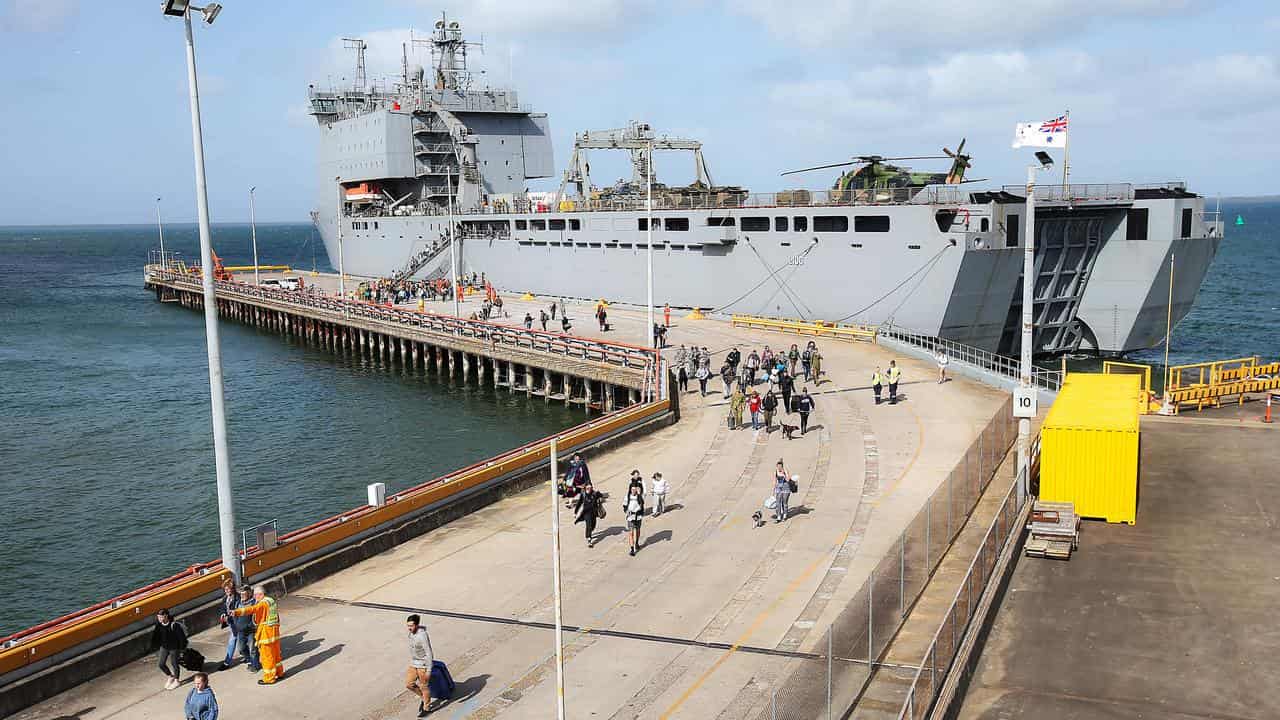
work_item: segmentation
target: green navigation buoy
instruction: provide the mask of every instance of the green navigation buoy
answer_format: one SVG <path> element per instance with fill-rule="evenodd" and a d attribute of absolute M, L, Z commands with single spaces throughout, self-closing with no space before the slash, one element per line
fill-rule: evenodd
<path fill-rule="evenodd" d="M 1235 225 L 1237 226 L 1241 226 L 1245 225 L 1245 221 L 1244 221 L 1242 216 L 1241 215 L 1237 215 L 1237 217 L 1235 221 Z"/>

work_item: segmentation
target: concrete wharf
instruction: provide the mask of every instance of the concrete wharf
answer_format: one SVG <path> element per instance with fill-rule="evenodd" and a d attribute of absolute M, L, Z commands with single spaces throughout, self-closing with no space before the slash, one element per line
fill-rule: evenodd
<path fill-rule="evenodd" d="M 562 513 L 567 699 L 571 717 L 646 718 L 767 718 L 773 692 L 827 651 L 825 630 L 865 594 L 864 584 L 947 476 L 973 456 L 974 443 L 995 418 L 1007 415 L 1007 393 L 961 378 L 939 385 L 934 366 L 872 344 L 819 340 L 827 376 L 809 386 L 818 404 L 808 434 L 788 440 L 778 431 L 729 430 L 718 380 L 705 398 L 695 392 L 680 394 L 680 420 L 591 457 L 592 478 L 613 496 L 595 548 L 586 547 L 576 526 Z M 210 678 L 226 717 L 319 718 L 412 718 L 417 703 L 401 686 L 406 663 L 402 619 L 412 611 L 424 615 L 437 657 L 449 663 L 460 689 L 454 700 L 437 708 L 433 718 L 544 718 L 554 713 L 554 687 L 548 485 L 543 481 L 301 587 L 289 586 L 281 601 L 287 680 L 265 689 L 239 668 Z M 179 713 L 185 690 L 167 693 L 151 656 L 89 680 L 16 715 L 22 719 L 169 718 Z M 631 469 L 662 472 L 672 486 L 667 514 L 644 521 L 642 552 L 628 558 L 619 503 Z M 673 319 L 669 343 L 708 346 L 720 359 L 729 348 L 787 347 L 806 338 L 732 326 L 727 321 Z M 568 301 L 576 341 L 642 345 L 649 330 L 642 310 L 613 306 L 608 313 L 614 329 L 602 334 L 591 317 L 592 301 Z M 780 458 L 801 480 L 788 522 L 757 527 L 751 517 L 771 490 L 773 463 Z M 875 405 L 867 382 L 872 371 L 893 358 L 903 367 L 902 403 Z M 616 385 L 643 388 L 625 362 L 593 359 L 578 372 L 608 372 Z M 519 330 L 525 312 L 544 308 L 552 299 L 518 300 L 504 297 L 507 316 L 490 325 Z M 264 297 L 243 305 L 296 318 L 337 323 L 331 309 L 288 312 Z M 222 656 L 226 632 L 214 629 L 196 634 L 193 641 L 212 663 Z M 789 717 L 819 716 L 825 697 L 789 698 Z M 865 673 L 865 663 L 844 655 L 837 662 Z M 434 336 L 422 335 L 427 346 L 453 348 Z M 995 459 L 1005 453 L 988 439 L 986 453 Z M 358 335 L 346 335 L 347 348 L 358 347 Z M 552 361 L 523 355 L 531 366 Z M 376 334 L 381 324 L 361 328 Z"/>
<path fill-rule="evenodd" d="M 1081 530 L 1079 549 L 1065 562 L 1017 556 L 964 693 L 953 705 L 953 718 L 993 720 L 1008 717 L 1079 718 L 1261 719 L 1280 717 L 1279 636 L 1275 630 L 1275 608 L 1280 605 L 1280 577 L 1274 551 L 1280 543 L 1280 489 L 1275 482 L 1275 469 L 1280 462 L 1280 425 L 1259 423 L 1260 402 L 1171 418 L 1149 416 L 1142 418 L 1139 507 L 1136 525 L 1087 522 Z"/>

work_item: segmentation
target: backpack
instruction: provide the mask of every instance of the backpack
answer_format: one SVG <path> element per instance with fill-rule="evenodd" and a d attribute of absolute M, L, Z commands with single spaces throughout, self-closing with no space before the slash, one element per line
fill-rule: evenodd
<path fill-rule="evenodd" d="M 797 482 L 793 479 L 787 479 L 789 493 L 798 493 L 798 486 Z"/>

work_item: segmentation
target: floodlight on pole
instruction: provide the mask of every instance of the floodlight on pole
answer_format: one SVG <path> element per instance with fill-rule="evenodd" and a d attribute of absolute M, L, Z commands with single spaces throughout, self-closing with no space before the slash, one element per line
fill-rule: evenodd
<path fill-rule="evenodd" d="M 160 261 L 161 267 L 167 269 L 168 263 L 166 262 L 165 255 L 163 237 L 163 228 L 161 216 L 161 210 L 160 206 L 162 198 L 157 196 L 156 201 L 156 208 L 157 224 L 159 236 L 160 256 Z"/>
<path fill-rule="evenodd" d="M 196 188 L 207 350 L 215 461 L 221 555 L 224 568 L 232 573 L 237 585 L 242 577 L 236 543 L 234 509 L 232 492 L 218 320 L 218 307 L 214 282 L 210 224 L 197 76 L 190 10 L 195 9 L 205 13 L 205 22 L 210 24 L 222 7 L 214 4 L 202 9 L 174 0 L 166 0 L 162 7 L 165 15 L 182 17 L 184 22 Z"/>
<path fill-rule="evenodd" d="M 1019 408 L 1015 402 L 1015 413 L 1019 416 L 1017 454 L 1017 472 L 1021 478 L 1017 486 L 1017 498 L 1020 506 L 1030 492 L 1030 418 L 1025 415 L 1032 414 L 1034 406 L 1033 367 L 1034 292 L 1036 277 L 1034 257 L 1035 251 L 1035 180 L 1037 171 L 1052 168 L 1053 159 L 1044 151 L 1036 151 L 1035 156 L 1038 164 L 1027 165 L 1026 203 L 1023 250 L 1020 368 L 1019 388 L 1030 404 L 1026 412 L 1019 415 Z M 1019 398 L 1015 392 L 1015 401 Z"/>

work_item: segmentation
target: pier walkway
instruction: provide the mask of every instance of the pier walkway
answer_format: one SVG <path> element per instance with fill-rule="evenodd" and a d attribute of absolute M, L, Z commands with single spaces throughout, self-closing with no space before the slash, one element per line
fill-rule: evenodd
<path fill-rule="evenodd" d="M 827 376 L 821 384 L 808 383 L 818 405 L 807 435 L 787 441 L 780 432 L 729 431 L 718 379 L 705 399 L 695 392 L 681 396 L 681 421 L 597 456 L 590 462 L 593 479 L 611 495 L 595 548 L 587 548 L 568 512 L 562 512 L 566 698 L 571 718 L 734 718 L 768 716 L 769 697 L 798 653 L 826 646 L 823 632 L 1006 399 L 1006 394 L 962 379 L 938 385 L 935 368 L 867 343 L 820 341 Z M 413 718 L 418 702 L 402 687 L 407 657 L 403 617 L 418 612 L 429 629 L 436 657 L 448 662 L 459 687 L 456 697 L 431 715 L 440 718 L 544 718 L 554 716 L 555 675 L 552 630 L 549 488 L 544 482 L 291 593 L 280 600 L 286 681 L 263 688 L 241 667 L 210 676 L 225 718 Z M 178 718 L 189 683 L 169 693 L 151 656 L 86 683 L 16 715 L 25 720 Z M 644 521 L 642 552 L 628 557 L 620 501 L 631 469 L 662 472 L 672 486 L 667 513 Z M 669 343 L 708 346 L 720 358 L 735 343 L 742 349 L 805 343 L 800 337 L 738 328 L 719 320 L 688 320 L 674 311 Z M 800 479 L 789 522 L 754 527 L 751 516 L 771 490 L 773 463 L 781 458 Z M 875 406 L 866 383 L 873 369 L 892 359 L 904 367 L 902 404 Z M 609 339 L 641 345 L 648 332 L 642 310 L 611 308 Z M 599 338 L 591 304 L 568 303 L 576 334 Z M 226 632 L 214 629 L 192 639 L 213 666 L 222 656 Z M 550 299 L 524 302 L 506 298 L 507 324 L 520 325 L 526 310 L 546 306 Z"/>

